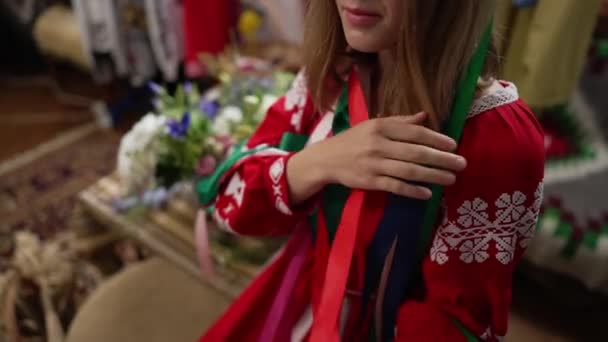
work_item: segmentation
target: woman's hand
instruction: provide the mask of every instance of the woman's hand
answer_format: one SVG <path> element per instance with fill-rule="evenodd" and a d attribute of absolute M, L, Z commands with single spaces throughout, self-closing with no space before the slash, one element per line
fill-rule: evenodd
<path fill-rule="evenodd" d="M 398 116 L 368 120 L 336 136 L 310 146 L 292 157 L 287 166 L 287 175 L 290 188 L 292 205 L 301 203 L 315 194 L 327 184 L 338 183 L 350 188 L 368 190 L 384 191 L 403 196 L 418 199 L 428 199 L 433 195 L 429 189 L 416 183 L 451 185 L 456 181 L 456 172 L 461 171 L 466 167 L 466 159 L 451 152 L 456 150 L 457 144 L 453 139 L 422 126 L 426 116 L 423 112 L 410 117 Z"/>

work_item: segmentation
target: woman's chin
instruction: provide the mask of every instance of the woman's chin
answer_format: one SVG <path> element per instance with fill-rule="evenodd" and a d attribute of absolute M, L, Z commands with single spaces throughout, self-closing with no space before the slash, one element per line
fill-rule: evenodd
<path fill-rule="evenodd" d="M 387 48 L 383 38 L 375 37 L 375 35 L 363 34 L 359 32 L 347 35 L 347 42 L 350 47 L 355 50 L 360 52 L 367 53 L 376 53 L 383 50 Z"/>

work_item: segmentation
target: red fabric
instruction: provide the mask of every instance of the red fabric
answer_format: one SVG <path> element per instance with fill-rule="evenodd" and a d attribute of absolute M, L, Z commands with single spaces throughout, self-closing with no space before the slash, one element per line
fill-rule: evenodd
<path fill-rule="evenodd" d="M 525 250 L 526 241 L 522 236 L 525 228 L 534 229 L 534 223 L 540 207 L 539 198 L 535 196 L 544 172 L 544 144 L 540 126 L 533 115 L 522 101 L 518 101 L 470 119 L 467 123 L 458 152 L 468 160 L 468 168 L 459 175 L 457 183 L 446 189 L 444 200 L 447 208 L 444 221 L 439 227 L 431 251 L 431 257 L 425 260 L 423 266 L 423 278 L 426 292 L 422 303 L 408 302 L 403 305 L 399 319 L 400 339 L 404 341 L 451 340 L 447 339 L 422 339 L 417 336 L 428 334 L 428 319 L 441 316 L 457 318 L 462 324 L 479 336 L 487 332 L 489 341 L 506 335 L 511 293 L 511 276 L 514 268 Z M 446 319 L 438 319 L 432 330 L 455 336 L 460 334 L 453 327 L 453 323 Z M 526 214 L 531 221 L 526 223 Z"/>
<path fill-rule="evenodd" d="M 236 3 L 231 0 L 184 0 L 183 4 L 184 12 L 184 28 L 186 59 L 187 62 L 198 62 L 199 56 L 203 52 L 215 54 L 221 52 L 230 41 L 230 28 L 235 24 L 235 19 Z"/>
<path fill-rule="evenodd" d="M 397 324 L 397 333 L 396 342 L 408 342 L 412 341 L 421 342 L 436 342 L 440 341 L 459 342 L 466 342 L 466 339 L 460 331 L 450 319 L 446 315 L 436 308 L 428 304 L 417 302 L 411 302 L 401 308 Z M 410 320 L 415 316 L 415 321 Z"/>
<path fill-rule="evenodd" d="M 506 335 L 511 294 L 511 279 L 513 270 L 520 258 L 534 229 L 540 206 L 541 183 L 544 169 L 544 145 L 540 126 L 527 106 L 519 100 L 494 108 L 468 119 L 458 153 L 468 159 L 468 168 L 457 177 L 457 183 L 445 191 L 443 221 L 438 226 L 433 243 L 423 264 L 423 286 L 416 291 L 419 295 L 404 303 L 398 316 L 397 337 L 398 341 L 464 341 L 453 322 L 458 322 L 476 335 L 490 341 L 495 341 Z M 216 204 L 216 216 L 236 233 L 257 236 L 276 234 L 290 234 L 294 227 L 307 216 L 308 211 L 291 208 L 292 215 L 283 214 L 275 204 L 275 191 L 286 192 L 286 182 L 281 181 L 279 188 L 269 187 L 267 176 L 273 164 L 282 157 L 287 162 L 287 155 L 259 155 L 250 157 L 235 166 L 224 180 Z M 201 341 L 256 341 L 283 275 L 295 241 L 290 240 L 285 252 L 254 282 L 205 336 Z M 276 145 L 284 132 L 310 133 L 318 120 L 306 92 L 292 91 L 269 111 L 267 117 L 250 141 L 250 147 L 265 144 Z M 316 312 L 320 306 L 321 291 L 324 284 L 330 249 L 323 226 L 322 211 L 319 218 L 320 225 L 315 243 L 310 252 L 307 266 L 300 276 L 293 303 L 288 314 L 288 324 L 292 327 L 310 304 Z M 361 291 L 366 249 L 378 223 L 369 223 L 360 228 L 347 285 L 347 293 Z M 356 341 L 368 336 L 368 322 L 357 321 L 362 305 L 357 295 L 348 295 L 349 301 L 353 303 L 347 317 L 347 330 L 341 340 Z M 241 191 L 234 192 L 234 179 L 245 180 Z M 282 336 L 282 341 L 290 341 L 290 336 Z M 304 95 L 302 102 L 294 94 Z"/>

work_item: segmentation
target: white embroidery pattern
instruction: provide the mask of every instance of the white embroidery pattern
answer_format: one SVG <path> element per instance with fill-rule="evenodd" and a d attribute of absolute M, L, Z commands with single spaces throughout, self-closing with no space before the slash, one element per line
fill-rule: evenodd
<path fill-rule="evenodd" d="M 507 83 L 506 82 L 507 86 L 502 88 L 491 94 L 486 95 L 479 98 L 474 101 L 468 114 L 468 118 L 478 115 L 491 109 L 517 101 L 519 98 L 518 91 L 516 87 L 513 83 Z"/>
<path fill-rule="evenodd" d="M 273 193 L 275 197 L 275 207 L 282 213 L 286 215 L 292 215 L 292 211 L 290 210 L 288 206 L 283 199 L 283 194 L 282 189 L 281 182 L 285 169 L 285 165 L 284 158 L 279 158 L 272 164 L 269 170 L 269 175 L 272 181 Z"/>
<path fill-rule="evenodd" d="M 465 201 L 457 211 L 459 216 L 455 222 L 449 221 L 446 214 L 435 236 L 430 252 L 430 259 L 441 266 L 449 261 L 448 251 L 455 250 L 459 252 L 461 261 L 468 264 L 486 262 L 491 256 L 489 252 L 490 243 L 494 244 L 496 253 L 493 257 L 502 264 L 506 265 L 513 261 L 517 243 L 524 249 L 533 236 L 542 200 L 543 185 L 540 183 L 534 194 L 534 203 L 529 207 L 525 207 L 526 195 L 519 191 L 502 194 L 494 203 L 495 217 L 491 218 L 489 214 L 489 204 L 479 197 L 471 201 Z"/>
<path fill-rule="evenodd" d="M 293 82 L 292 86 L 285 96 L 284 109 L 287 111 L 294 111 L 291 120 L 291 124 L 297 132 L 301 132 L 301 127 L 304 110 L 307 100 L 307 92 L 306 79 L 304 71 L 301 71 L 296 77 Z"/>
<path fill-rule="evenodd" d="M 246 187 L 246 183 L 244 181 L 241 177 L 239 173 L 235 173 L 232 177 L 226 189 L 225 194 L 227 196 L 232 196 L 236 203 L 239 208 L 242 204 Z"/>

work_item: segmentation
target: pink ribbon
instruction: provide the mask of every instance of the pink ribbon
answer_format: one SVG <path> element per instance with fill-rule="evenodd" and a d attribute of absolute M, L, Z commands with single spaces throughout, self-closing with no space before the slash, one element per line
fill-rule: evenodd
<path fill-rule="evenodd" d="M 203 276 L 214 276 L 214 268 L 211 256 L 209 245 L 209 235 L 207 223 L 207 219 L 206 214 L 204 210 L 198 210 L 195 228 L 195 239 L 198 259 L 202 277 Z"/>
<path fill-rule="evenodd" d="M 266 321 L 259 339 L 260 342 L 271 342 L 276 340 L 278 332 L 280 328 L 280 324 L 285 316 L 286 311 L 295 287 L 299 275 L 305 263 L 307 256 L 307 252 L 311 244 L 311 239 L 310 234 L 304 226 L 300 226 L 290 240 L 298 242 L 297 250 L 287 266 L 287 271 L 277 294 L 266 319 Z"/>

